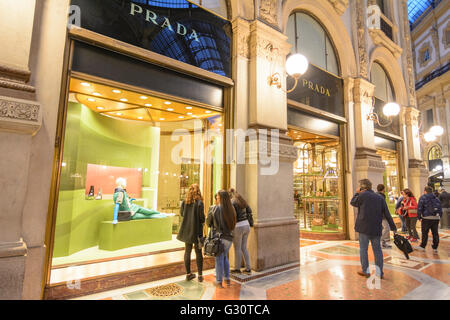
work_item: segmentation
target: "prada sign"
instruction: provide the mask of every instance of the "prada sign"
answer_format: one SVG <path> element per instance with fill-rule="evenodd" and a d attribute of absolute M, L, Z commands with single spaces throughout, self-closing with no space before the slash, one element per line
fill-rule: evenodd
<path fill-rule="evenodd" d="M 298 84 L 295 90 L 287 95 L 288 99 L 343 117 L 344 117 L 344 105 L 343 84 L 343 80 L 311 64 L 310 64 L 306 73 L 299 78 Z M 294 81 L 290 76 L 287 80 L 287 87 L 291 87 L 294 85 Z"/>
<path fill-rule="evenodd" d="M 127 43 L 195 66 L 224 76 L 231 76 L 231 23 L 185 0 L 149 2 L 142 0 L 71 0 L 71 5 L 80 7 L 81 27 Z M 156 5 L 150 5 L 146 3 L 153 3 Z"/>

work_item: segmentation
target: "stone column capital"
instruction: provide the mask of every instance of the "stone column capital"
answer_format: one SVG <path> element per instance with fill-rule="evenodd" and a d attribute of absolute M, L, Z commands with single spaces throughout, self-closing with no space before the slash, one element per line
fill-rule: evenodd
<path fill-rule="evenodd" d="M 405 124 L 408 126 L 418 126 L 419 122 L 420 112 L 420 110 L 413 106 L 408 106 L 402 108 L 403 117 L 401 117 L 405 120 Z"/>
<path fill-rule="evenodd" d="M 248 59 L 249 59 L 249 53 L 250 27 L 250 23 L 244 19 L 237 17 L 232 23 L 233 36 L 234 54 L 234 58 L 238 57 L 242 57 Z"/>
<path fill-rule="evenodd" d="M 291 45 L 287 41 L 288 37 L 279 31 L 261 22 L 261 21 L 256 20 L 250 24 L 250 55 L 253 57 L 264 57 L 270 61 L 274 60 L 277 56 L 284 57 L 290 52 Z"/>
<path fill-rule="evenodd" d="M 376 86 L 367 80 L 362 78 L 357 78 L 354 80 L 353 95 L 353 96 L 355 103 L 361 103 L 368 104 L 372 105 L 372 100 L 374 93 L 375 87 Z"/>

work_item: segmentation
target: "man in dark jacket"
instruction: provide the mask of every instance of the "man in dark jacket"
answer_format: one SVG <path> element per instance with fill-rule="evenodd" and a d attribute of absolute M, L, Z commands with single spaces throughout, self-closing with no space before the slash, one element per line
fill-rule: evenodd
<path fill-rule="evenodd" d="M 359 182 L 360 185 L 351 201 L 351 205 L 358 208 L 358 213 L 355 225 L 355 231 L 359 233 L 360 253 L 360 257 L 362 268 L 362 272 L 358 272 L 358 274 L 366 277 L 370 277 L 369 268 L 368 251 L 369 241 L 371 242 L 372 248 L 375 258 L 375 263 L 377 267 L 376 273 L 383 279 L 383 256 L 380 242 L 382 231 L 382 222 L 383 216 L 387 221 L 391 229 L 395 233 L 397 229 L 390 214 L 385 200 L 375 193 L 372 189 L 372 184 L 369 179 L 364 179 Z"/>
<path fill-rule="evenodd" d="M 440 192 L 439 199 L 441 203 L 442 210 L 441 229 L 443 228 L 447 228 L 449 227 L 449 223 L 450 205 L 450 195 L 442 186 L 439 190 Z"/>
<path fill-rule="evenodd" d="M 431 230 L 433 237 L 433 243 L 432 248 L 436 254 L 439 243 L 439 234 L 438 232 L 439 222 L 442 215 L 442 209 L 440 201 L 436 197 L 433 193 L 433 189 L 431 187 L 427 186 L 424 191 L 426 192 L 419 198 L 418 207 L 418 220 L 421 221 L 422 237 L 422 241 L 420 246 L 414 248 L 420 250 L 424 251 L 427 244 L 429 231 Z"/>

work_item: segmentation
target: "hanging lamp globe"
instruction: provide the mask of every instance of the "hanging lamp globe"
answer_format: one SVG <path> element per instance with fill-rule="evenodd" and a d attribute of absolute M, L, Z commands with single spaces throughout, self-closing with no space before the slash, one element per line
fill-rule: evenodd
<path fill-rule="evenodd" d="M 397 103 L 391 102 L 389 103 L 387 103 L 383 108 L 383 114 L 388 117 L 397 116 L 400 112 L 400 107 Z"/>
<path fill-rule="evenodd" d="M 286 72 L 291 76 L 296 79 L 300 78 L 307 70 L 309 65 L 309 63 L 307 59 L 304 55 L 300 54 L 297 53 L 289 56 L 286 61 Z"/>

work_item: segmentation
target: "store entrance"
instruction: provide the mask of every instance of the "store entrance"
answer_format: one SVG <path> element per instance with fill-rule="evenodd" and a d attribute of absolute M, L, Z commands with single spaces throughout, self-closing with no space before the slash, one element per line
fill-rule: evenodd
<path fill-rule="evenodd" d="M 294 213 L 299 222 L 301 238 L 336 240 L 345 239 L 345 222 L 343 204 L 342 149 L 339 137 L 314 133 L 290 127 L 288 135 L 294 140 L 294 145 L 297 149 L 298 157 L 294 165 Z"/>
<path fill-rule="evenodd" d="M 383 183 L 386 189 L 385 190 L 388 207 L 391 215 L 396 216 L 395 209 L 396 202 L 400 195 L 401 190 L 399 176 L 399 168 L 398 153 L 397 151 L 380 148 L 377 149 L 377 154 L 380 155 L 385 165 L 385 171 L 383 177 Z"/>

